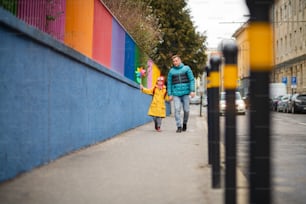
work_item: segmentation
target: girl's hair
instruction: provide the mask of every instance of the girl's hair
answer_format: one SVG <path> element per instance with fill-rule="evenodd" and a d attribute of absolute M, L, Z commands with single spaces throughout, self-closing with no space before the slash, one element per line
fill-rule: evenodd
<path fill-rule="evenodd" d="M 157 79 L 157 81 L 163 81 L 164 82 L 165 81 L 165 77 L 163 76 L 159 76 Z"/>

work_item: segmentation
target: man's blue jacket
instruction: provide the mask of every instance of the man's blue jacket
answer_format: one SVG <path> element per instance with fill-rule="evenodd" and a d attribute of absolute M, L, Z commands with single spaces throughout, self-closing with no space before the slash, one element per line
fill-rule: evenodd
<path fill-rule="evenodd" d="M 167 87 L 168 95 L 171 96 L 178 96 L 189 95 L 190 93 L 195 91 L 195 83 L 194 76 L 190 67 L 182 63 L 177 67 L 175 67 L 175 66 L 171 68 L 168 74 L 167 81 Z"/>

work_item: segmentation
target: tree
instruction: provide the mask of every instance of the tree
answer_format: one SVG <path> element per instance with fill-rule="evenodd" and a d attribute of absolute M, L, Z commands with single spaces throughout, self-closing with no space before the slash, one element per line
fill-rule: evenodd
<path fill-rule="evenodd" d="M 206 36 L 195 31 L 195 28 L 191 20 L 190 11 L 186 8 L 187 4 L 184 0 L 166 1 L 168 0 L 143 0 L 149 3 L 153 10 L 154 14 L 158 19 L 159 24 L 162 32 L 162 40 L 158 45 L 156 49 L 156 54 L 153 58 L 154 62 L 161 68 L 163 74 L 166 76 L 172 63 L 171 58 L 172 55 L 177 54 L 181 56 L 183 62 L 191 67 L 195 76 L 198 77 L 203 71 L 203 67 L 205 66 L 207 57 L 205 53 L 206 48 L 205 44 Z"/>

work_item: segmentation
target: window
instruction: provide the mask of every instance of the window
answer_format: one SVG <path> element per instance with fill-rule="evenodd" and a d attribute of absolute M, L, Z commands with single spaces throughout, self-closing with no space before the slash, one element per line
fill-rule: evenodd
<path fill-rule="evenodd" d="M 291 1 L 289 1 L 288 4 L 288 18 L 290 19 L 292 15 L 292 8 Z"/>
<path fill-rule="evenodd" d="M 287 11 L 288 13 L 287 9 L 287 5 L 285 3 L 284 10 L 284 20 L 287 20 Z"/>

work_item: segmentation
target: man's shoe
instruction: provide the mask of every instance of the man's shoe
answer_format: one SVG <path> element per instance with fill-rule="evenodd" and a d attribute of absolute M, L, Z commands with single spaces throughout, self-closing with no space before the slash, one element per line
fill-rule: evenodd
<path fill-rule="evenodd" d="M 181 133 L 182 129 L 181 127 L 178 127 L 176 131 L 177 133 Z"/>
<path fill-rule="evenodd" d="M 156 130 L 159 132 L 161 132 L 160 126 L 159 128 L 158 126 Z"/>
<path fill-rule="evenodd" d="M 187 124 L 183 124 L 183 126 L 182 131 L 186 131 L 187 129 Z"/>

